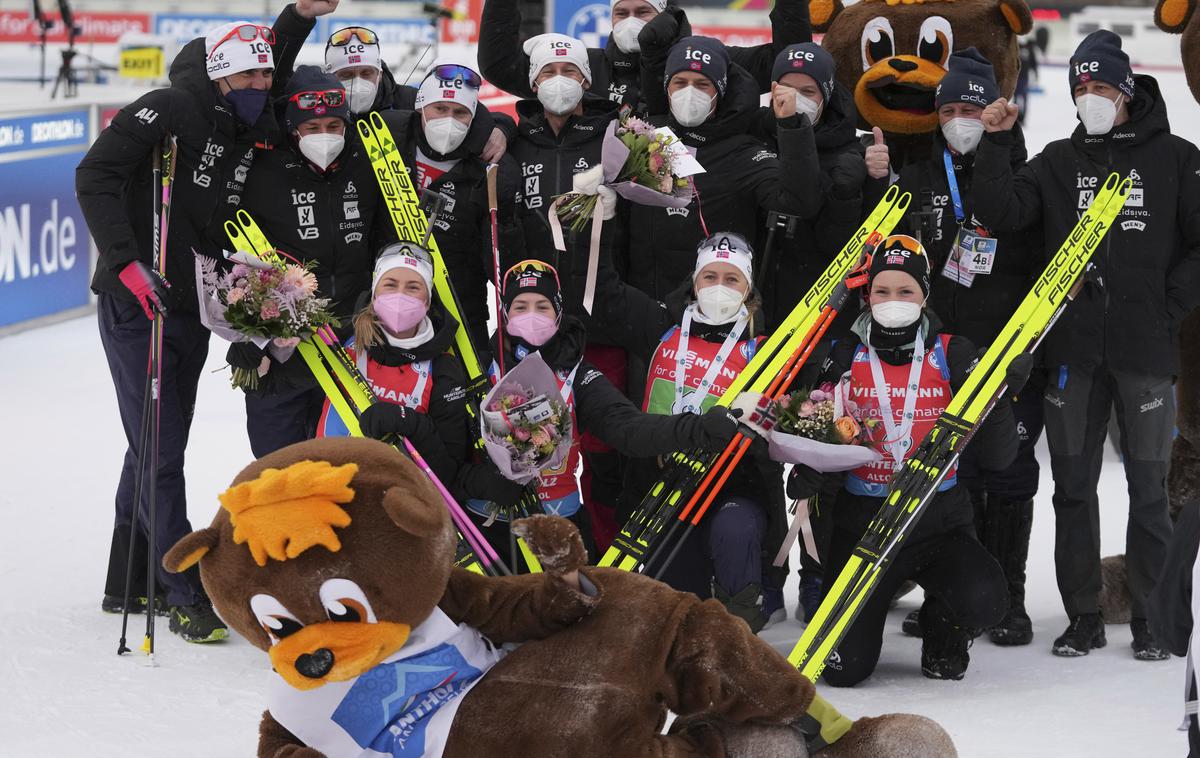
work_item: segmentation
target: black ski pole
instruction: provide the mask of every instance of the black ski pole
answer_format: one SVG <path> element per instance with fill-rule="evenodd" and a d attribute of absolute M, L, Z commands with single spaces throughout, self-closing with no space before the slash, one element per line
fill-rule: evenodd
<path fill-rule="evenodd" d="M 770 210 L 767 217 L 766 226 L 768 234 L 764 247 L 762 256 L 756 268 L 753 286 L 757 289 L 761 287 L 765 277 L 772 265 L 777 242 L 777 234 L 782 230 L 786 239 L 793 239 L 801 217 Z"/>

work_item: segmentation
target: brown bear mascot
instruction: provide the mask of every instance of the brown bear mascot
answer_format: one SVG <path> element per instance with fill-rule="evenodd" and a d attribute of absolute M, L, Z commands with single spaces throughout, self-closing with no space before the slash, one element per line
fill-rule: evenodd
<path fill-rule="evenodd" d="M 163 559 L 176 572 L 199 562 L 203 583 L 222 619 L 269 655 L 276 677 L 261 724 L 258 755 L 276 758 L 383 755 L 464 758 L 756 756 L 779 758 L 808 755 L 806 741 L 821 756 L 954 756 L 949 735 L 927 718 L 898 714 L 849 722 L 816 696 L 812 684 L 719 604 L 678 592 L 647 578 L 613 569 L 586 567 L 580 536 L 566 520 L 540 515 L 515 526 L 541 559 L 547 574 L 492 578 L 451 567 L 456 538 L 447 512 L 434 487 L 405 456 L 383 443 L 355 438 L 313 440 L 282 449 L 250 465 L 237 476 L 211 526 L 184 537 Z M 678 715 L 669 734 L 662 734 L 669 710 Z"/>
<path fill-rule="evenodd" d="M 808 0 L 813 29 L 826 33 L 820 44 L 834 56 L 838 82 L 853 94 L 861 129 L 881 128 L 888 144 L 892 166 L 897 170 L 904 165 L 904 156 L 911 154 L 921 161 L 928 156 L 930 141 L 938 125 L 934 105 L 935 91 L 944 74 L 949 54 L 975 46 L 992 64 L 1001 93 L 1010 99 L 1015 91 L 1019 67 L 1017 36 L 1031 31 L 1033 18 L 1025 0 L 862 0 L 845 8 L 840 0 Z"/>

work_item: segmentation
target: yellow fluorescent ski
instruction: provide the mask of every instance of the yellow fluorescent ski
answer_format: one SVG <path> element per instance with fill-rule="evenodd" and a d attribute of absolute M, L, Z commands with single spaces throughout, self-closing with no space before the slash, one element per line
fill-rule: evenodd
<path fill-rule="evenodd" d="M 918 447 L 916 456 L 929 455 L 933 460 L 910 459 L 896 478 L 880 510 L 787 660 L 815 682 L 888 564 L 890 555 L 915 523 L 946 470 L 957 457 L 964 440 L 982 420 L 1003 387 L 1007 367 L 1016 356 L 1034 348 L 1042 335 L 1052 324 L 1107 231 L 1123 207 L 1131 189 L 1131 181 L 1111 175 L 1023 301 L 934 427 Z"/>

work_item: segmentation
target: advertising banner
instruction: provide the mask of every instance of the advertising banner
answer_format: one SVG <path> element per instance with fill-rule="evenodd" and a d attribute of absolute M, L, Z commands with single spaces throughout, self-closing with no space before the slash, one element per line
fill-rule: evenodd
<path fill-rule="evenodd" d="M 155 17 L 154 33 L 168 37 L 180 46 L 198 37 L 203 37 L 211 29 L 222 24 L 242 20 L 251 21 L 269 26 L 274 22 L 274 17 L 266 19 L 255 13 L 248 13 L 242 16 L 220 14 L 157 13 Z M 326 38 L 320 35 L 323 25 L 318 23 L 313 32 L 307 39 L 307 43 L 324 42 Z"/>
<path fill-rule="evenodd" d="M 73 14 L 75 24 L 82 30 L 76 42 L 101 43 L 114 43 L 124 34 L 130 32 L 150 32 L 151 20 L 150 14 L 135 13 L 80 12 Z M 27 11 L 0 11 L 0 43 L 23 42 L 39 42 L 41 31 L 38 23 Z M 53 23 L 47 31 L 47 41 L 53 43 L 63 43 L 67 41 L 67 33 L 59 14 L 45 13 L 46 18 Z"/>
<path fill-rule="evenodd" d="M 601 48 L 605 46 L 608 36 L 611 31 L 610 6 L 608 2 L 595 2 L 595 0 L 555 0 L 547 5 L 548 11 L 547 30 L 568 35 L 580 39 L 590 48 Z"/>
<path fill-rule="evenodd" d="M 89 302 L 89 234 L 74 194 L 74 172 L 89 143 L 89 110 L 79 110 L 0 119 L 0 185 L 10 189 L 0 200 L 0 327 L 84 305 Z"/>

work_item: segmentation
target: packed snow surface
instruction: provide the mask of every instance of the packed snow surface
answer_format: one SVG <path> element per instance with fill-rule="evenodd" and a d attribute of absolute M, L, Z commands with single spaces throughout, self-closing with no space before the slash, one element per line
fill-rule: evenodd
<path fill-rule="evenodd" d="M 156 668 L 140 653 L 118 657 L 119 618 L 99 611 L 112 522 L 112 500 L 125 447 L 94 315 L 0 339 L 0 396 L 9 432 L 2 444 L 3 476 L 0 497 L 0 655 L 0 756 L 27 756 L 80 753 L 96 756 L 241 756 L 253 754 L 270 671 L 266 656 L 239 638 L 210 646 L 187 644 L 168 632 L 166 619 L 159 619 Z M 919 675 L 919 641 L 900 634 L 900 619 L 919 603 L 919 592 L 904 598 L 889 618 L 880 665 L 868 682 L 850 690 L 822 689 L 836 706 L 852 717 L 904 710 L 929 716 L 947 727 L 964 757 L 1057 756 L 1184 756 L 1187 740 L 1176 730 L 1182 716 L 1183 661 L 1139 662 L 1132 658 L 1127 627 L 1109 626 L 1107 647 L 1081 659 L 1052 657 L 1049 643 L 1066 625 L 1054 581 L 1052 487 L 1045 447 L 1031 552 L 1028 606 L 1037 634 L 1030 647 L 1001 649 L 981 638 L 971 650 L 971 667 L 962 682 L 935 682 Z M 192 525 L 207 525 L 218 506 L 216 496 L 252 457 L 245 436 L 241 395 L 229 387 L 223 342 L 214 338 L 200 391 L 186 469 Z M 1047 67 L 1041 72 L 1046 94 L 1034 95 L 1027 131 L 1032 153 L 1076 124 L 1063 69 Z M 1128 496 L 1118 459 L 1109 451 L 1100 483 L 1105 555 L 1123 551 Z M 1175 132 L 1200 143 L 1200 109 L 1188 94 L 1182 72 L 1159 72 Z M 784 655 L 802 632 L 800 623 L 788 620 L 763 634 Z M 137 647 L 145 617 L 132 618 L 130 638 Z M 795 576 L 787 587 L 789 610 L 796 606 Z"/>

